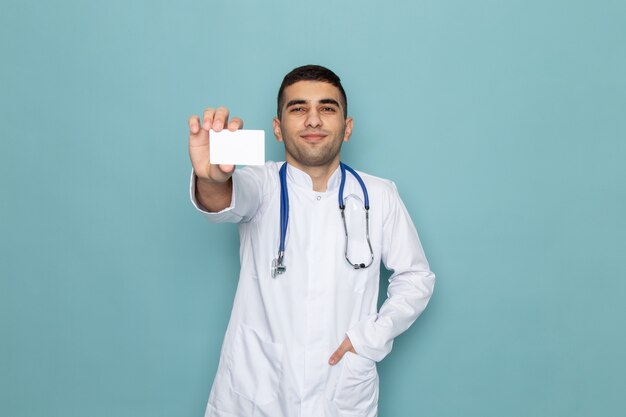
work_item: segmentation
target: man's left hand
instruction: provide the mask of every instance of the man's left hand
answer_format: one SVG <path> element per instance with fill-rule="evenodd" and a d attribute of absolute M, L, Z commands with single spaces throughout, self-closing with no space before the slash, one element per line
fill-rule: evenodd
<path fill-rule="evenodd" d="M 349 338 L 346 335 L 346 337 L 339 347 L 331 356 L 329 360 L 329 365 L 335 365 L 341 360 L 345 353 L 349 351 L 356 354 L 356 352 Z"/>

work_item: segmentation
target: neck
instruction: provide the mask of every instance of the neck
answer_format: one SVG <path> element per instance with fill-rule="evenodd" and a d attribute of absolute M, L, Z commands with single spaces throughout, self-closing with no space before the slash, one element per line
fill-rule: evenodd
<path fill-rule="evenodd" d="M 313 186 L 313 191 L 320 192 L 325 192 L 327 189 L 328 181 L 331 176 L 339 166 L 339 158 L 326 165 L 318 166 L 305 166 L 295 161 L 291 160 L 291 158 L 287 158 L 288 163 L 306 173 L 310 176 Z"/>

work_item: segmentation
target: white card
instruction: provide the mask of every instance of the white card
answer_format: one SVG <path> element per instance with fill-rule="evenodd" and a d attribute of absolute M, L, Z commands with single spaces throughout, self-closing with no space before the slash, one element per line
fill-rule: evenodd
<path fill-rule="evenodd" d="M 216 164 L 243 165 L 263 165 L 265 162 L 265 132 L 262 130 L 239 130 L 232 132 L 225 129 L 217 133 L 210 129 L 209 135 L 210 139 L 210 164 Z"/>

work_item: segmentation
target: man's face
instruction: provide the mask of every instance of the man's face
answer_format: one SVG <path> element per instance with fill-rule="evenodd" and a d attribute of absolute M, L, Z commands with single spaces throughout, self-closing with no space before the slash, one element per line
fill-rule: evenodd
<path fill-rule="evenodd" d="M 344 118 L 344 105 L 338 88 L 327 82 L 309 81 L 299 81 L 284 89 L 283 94 L 284 98 L 281 119 L 275 118 L 273 122 L 274 134 L 279 142 L 284 142 L 287 162 L 298 168 L 330 166 L 338 164 L 340 151 L 342 143 L 349 140 L 353 124 L 352 118 Z"/>

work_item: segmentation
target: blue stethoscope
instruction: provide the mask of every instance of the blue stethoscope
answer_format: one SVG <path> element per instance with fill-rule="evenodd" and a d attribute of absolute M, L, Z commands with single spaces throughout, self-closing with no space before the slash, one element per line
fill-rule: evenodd
<path fill-rule="evenodd" d="M 369 235 L 369 199 L 367 189 L 362 179 L 358 173 L 344 163 L 340 162 L 341 180 L 338 195 L 338 201 L 344 227 L 346 241 L 344 256 L 347 262 L 355 269 L 363 269 L 367 268 L 373 263 L 374 255 Z M 352 174 L 359 183 L 363 193 L 364 199 L 364 205 L 366 220 L 366 236 L 370 254 L 370 259 L 368 264 L 362 263 L 355 263 L 350 260 L 348 256 L 348 230 L 345 215 L 345 207 L 343 195 L 346 178 L 346 171 Z M 285 162 L 281 167 L 279 171 L 280 185 L 280 240 L 278 256 L 272 262 L 271 276 L 274 278 L 286 271 L 286 266 L 284 262 L 285 241 L 289 217 L 289 201 L 286 174 L 287 174 L 287 163 Z"/>

